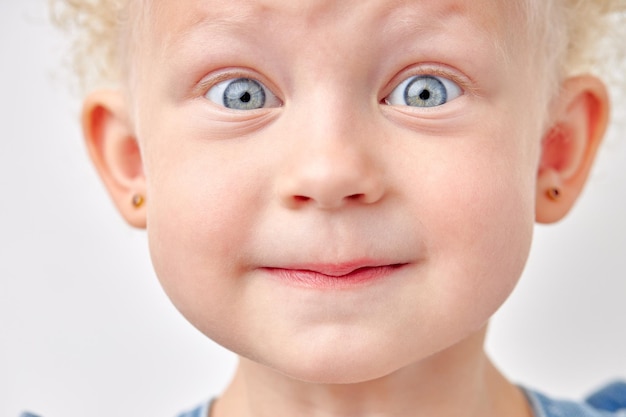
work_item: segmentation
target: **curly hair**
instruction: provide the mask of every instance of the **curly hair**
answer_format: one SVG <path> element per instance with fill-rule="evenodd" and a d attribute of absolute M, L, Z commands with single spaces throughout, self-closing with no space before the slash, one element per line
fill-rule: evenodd
<path fill-rule="evenodd" d="M 80 87 L 84 90 L 106 85 L 117 85 L 122 79 L 126 69 L 127 62 L 125 54 L 128 50 L 128 43 L 123 39 L 129 35 L 135 25 L 131 21 L 130 6 L 133 0 L 49 0 L 51 17 L 54 24 L 67 32 L 73 41 L 70 58 L 70 63 L 77 76 Z"/>
<path fill-rule="evenodd" d="M 542 55 L 553 72 L 551 85 L 558 85 L 558 79 L 565 76 L 589 72 L 597 74 L 609 82 L 617 82 L 625 87 L 626 49 L 623 44 L 626 37 L 626 0 L 519 0 L 527 19 L 531 38 L 541 46 L 536 53 Z M 138 18 L 147 14 L 139 8 L 150 5 L 149 0 L 49 0 L 52 19 L 60 27 L 68 31 L 74 42 L 71 55 L 71 64 L 78 77 L 79 84 L 84 91 L 98 86 L 119 84 L 129 70 L 127 57 L 132 53 L 134 37 L 140 26 Z"/>
<path fill-rule="evenodd" d="M 625 87 L 624 70 L 626 63 L 626 49 L 624 43 L 626 36 L 626 0 L 559 0 L 555 1 L 546 1 L 544 5 L 537 7 L 535 2 L 534 10 L 530 11 L 530 19 L 540 22 L 530 26 L 542 35 L 542 52 L 548 61 L 548 65 L 552 64 L 558 77 L 587 73 L 597 74 L 607 82 L 616 82 Z"/>

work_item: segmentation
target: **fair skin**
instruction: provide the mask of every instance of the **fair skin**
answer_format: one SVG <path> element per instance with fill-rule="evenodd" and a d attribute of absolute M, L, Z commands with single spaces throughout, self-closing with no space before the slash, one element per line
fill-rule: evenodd
<path fill-rule="evenodd" d="M 156 274 L 175 305 L 196 328 L 242 357 L 235 377 L 212 411 L 217 416 L 530 416 L 523 395 L 491 365 L 482 348 L 488 319 L 512 291 L 524 267 L 535 221 L 554 222 L 566 214 L 583 187 L 606 125 L 608 106 L 604 86 L 591 75 L 567 79 L 546 116 L 545 75 L 531 59 L 531 41 L 515 34 L 524 23 L 505 1 L 355 1 L 301 0 L 296 2 L 187 0 L 157 2 L 139 36 L 127 90 L 93 92 L 85 102 L 83 125 L 91 156 L 121 213 L 132 225 L 147 228 Z M 249 110 L 226 108 L 222 93 L 235 79 L 264 85 L 265 107 Z M 431 87 L 445 90 L 447 98 L 433 107 L 414 107 L 403 101 L 408 78 L 430 76 Z M 135 193 L 146 195 L 146 204 L 135 209 L 130 202 Z M 558 186 L 562 197 L 550 200 L 545 191 Z M 248 94 L 238 104 L 251 102 Z"/>

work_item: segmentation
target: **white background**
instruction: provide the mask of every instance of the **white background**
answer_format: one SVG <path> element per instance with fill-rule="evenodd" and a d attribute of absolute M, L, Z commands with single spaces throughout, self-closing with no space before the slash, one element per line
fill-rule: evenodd
<path fill-rule="evenodd" d="M 150 266 L 145 235 L 126 226 L 113 208 L 86 157 L 77 124 L 79 101 L 70 95 L 61 63 L 66 44 L 47 22 L 45 0 L 0 1 L 0 417 L 15 417 L 26 408 L 47 417 L 149 416 L 172 417 L 182 409 L 220 392 L 227 382 L 236 361 L 233 356 L 205 338 L 182 319 L 162 293 Z M 531 259 L 519 286 L 492 323 L 488 347 L 499 366 L 514 380 L 558 396 L 579 397 L 602 383 L 626 374 L 626 136 L 613 133 L 603 152 L 590 184 L 574 212 L 560 225 L 537 228 Z"/>

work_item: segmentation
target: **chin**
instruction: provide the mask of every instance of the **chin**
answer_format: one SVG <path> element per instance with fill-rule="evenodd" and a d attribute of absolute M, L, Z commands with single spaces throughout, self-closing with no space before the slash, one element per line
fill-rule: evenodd
<path fill-rule="evenodd" d="M 401 361 L 403 356 L 398 352 L 394 353 L 388 348 L 383 352 L 371 350 L 356 350 L 343 349 L 340 345 L 331 350 L 322 353 L 318 352 L 297 353 L 290 357 L 285 355 L 272 361 L 265 362 L 266 365 L 279 373 L 296 380 L 314 384 L 358 384 L 382 378 L 389 375 L 410 364 L 412 360 Z"/>
<path fill-rule="evenodd" d="M 290 378 L 304 382 L 313 384 L 336 385 L 343 385 L 363 383 L 379 379 L 391 374 L 398 370 L 394 368 L 372 367 L 370 363 L 368 366 L 353 366 L 345 364 L 341 366 L 327 366 L 311 363 L 311 365 L 305 368 L 301 367 L 297 369 L 290 368 L 285 370 L 277 369 L 277 371 Z"/>

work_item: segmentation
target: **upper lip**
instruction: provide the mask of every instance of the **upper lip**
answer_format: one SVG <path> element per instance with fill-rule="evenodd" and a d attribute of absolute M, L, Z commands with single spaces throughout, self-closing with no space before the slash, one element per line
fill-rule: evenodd
<path fill-rule="evenodd" d="M 338 263 L 309 263 L 299 264 L 277 267 L 269 267 L 266 269 L 278 269 L 298 271 L 305 271 L 312 272 L 334 277 L 339 277 L 348 275 L 356 271 L 370 268 L 391 267 L 395 267 L 405 265 L 407 262 L 394 262 L 365 260 L 358 260 L 356 261 Z"/>

